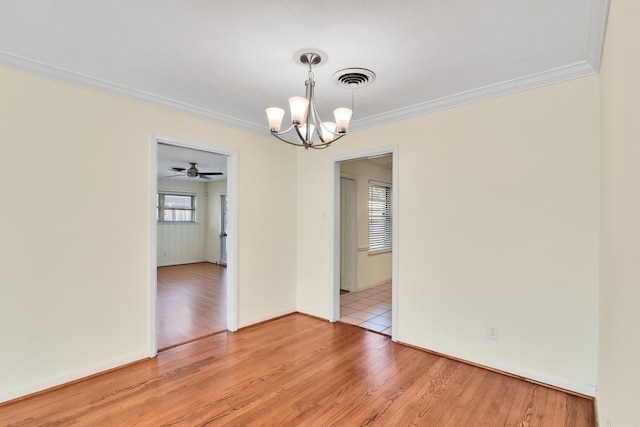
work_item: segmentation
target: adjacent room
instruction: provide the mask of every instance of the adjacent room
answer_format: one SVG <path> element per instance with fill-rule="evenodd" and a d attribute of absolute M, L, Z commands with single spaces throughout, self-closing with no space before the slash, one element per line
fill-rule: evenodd
<path fill-rule="evenodd" d="M 227 213 L 226 157 L 214 153 L 163 144 L 158 144 L 157 217 L 157 231 L 155 237 L 157 244 L 157 347 L 161 350 L 195 340 L 227 329 L 226 309 Z"/>
<path fill-rule="evenodd" d="M 340 162 L 340 253 L 341 257 L 340 270 L 340 321 L 358 326 L 390 336 L 392 328 L 392 219 L 392 154 Z"/>

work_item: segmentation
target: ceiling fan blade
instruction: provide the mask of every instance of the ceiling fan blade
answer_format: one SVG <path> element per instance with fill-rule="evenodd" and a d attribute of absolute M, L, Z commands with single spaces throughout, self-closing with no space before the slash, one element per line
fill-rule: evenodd
<path fill-rule="evenodd" d="M 184 172 L 187 170 L 184 168 L 176 167 L 172 167 L 168 169 L 175 172 Z"/>
<path fill-rule="evenodd" d="M 164 176 L 164 178 L 178 177 L 182 176 L 186 176 L 186 174 L 176 174 L 172 175 Z"/>
<path fill-rule="evenodd" d="M 199 174 L 199 178 L 201 178 L 206 180 L 210 180 L 213 179 L 205 175 Z"/>
<path fill-rule="evenodd" d="M 221 172 L 198 172 L 199 175 L 223 175 L 223 173 Z"/>

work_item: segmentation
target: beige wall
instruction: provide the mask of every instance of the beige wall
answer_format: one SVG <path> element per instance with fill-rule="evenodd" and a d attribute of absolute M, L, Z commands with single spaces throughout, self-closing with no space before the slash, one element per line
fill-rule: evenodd
<path fill-rule="evenodd" d="M 207 233 L 209 226 L 208 197 L 204 196 L 207 191 L 207 183 L 191 181 L 164 179 L 158 179 L 158 191 L 176 191 L 196 194 L 196 223 L 170 223 L 158 222 L 157 227 L 157 265 L 162 266 L 191 263 L 202 262 L 206 260 L 206 250 L 208 237 Z"/>
<path fill-rule="evenodd" d="M 611 5 L 600 78 L 602 97 L 602 188 L 600 322 L 599 360 L 597 402 L 600 426 L 609 427 L 640 426 L 640 136 L 640 4 L 636 1 L 615 0 Z"/>
<path fill-rule="evenodd" d="M 0 67 L 0 191 L 4 200 L 0 223 L 0 343 L 0 402 L 145 357 L 150 347 L 150 203 L 150 137 L 152 133 L 238 149 L 238 271 L 239 327 L 296 310 L 295 262 L 296 252 L 296 151 L 268 137 L 234 129 L 154 107 Z M 274 205 L 281 209 L 264 209 Z"/>
<path fill-rule="evenodd" d="M 326 318 L 330 317 L 331 271 L 330 177 L 332 157 L 397 143 L 399 152 L 398 205 L 398 340 L 592 395 L 596 386 L 597 338 L 599 183 L 599 78 L 588 77 L 349 134 L 326 151 L 298 153 L 298 181 L 306 184 L 298 188 L 298 310 Z M 498 325 L 499 338 L 496 342 L 485 337 L 488 323 Z"/>
<path fill-rule="evenodd" d="M 392 263 L 391 252 L 385 252 L 369 255 L 368 250 L 368 227 L 369 213 L 368 209 L 369 197 L 369 180 L 373 180 L 392 184 L 392 170 L 367 160 L 357 160 L 353 161 L 346 161 L 341 163 L 341 174 L 354 179 L 356 183 L 356 239 L 358 251 L 356 257 L 356 290 L 362 290 L 392 279 Z"/>
<path fill-rule="evenodd" d="M 227 192 L 227 180 L 217 180 L 209 183 L 192 181 L 164 179 L 159 179 L 158 184 L 158 191 L 176 191 L 196 194 L 196 223 L 157 223 L 157 260 L 158 266 L 162 266 L 201 262 L 210 262 L 215 263 L 219 262 L 220 250 L 219 232 L 220 222 L 220 195 Z"/>

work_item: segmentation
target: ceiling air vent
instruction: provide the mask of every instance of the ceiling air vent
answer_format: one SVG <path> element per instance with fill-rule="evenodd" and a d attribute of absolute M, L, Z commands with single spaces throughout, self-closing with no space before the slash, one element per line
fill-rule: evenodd
<path fill-rule="evenodd" d="M 350 68 L 346 69 L 340 70 L 333 74 L 332 79 L 335 84 L 341 87 L 352 89 L 363 87 L 373 82 L 376 77 L 375 73 L 370 70 L 362 68 Z"/>

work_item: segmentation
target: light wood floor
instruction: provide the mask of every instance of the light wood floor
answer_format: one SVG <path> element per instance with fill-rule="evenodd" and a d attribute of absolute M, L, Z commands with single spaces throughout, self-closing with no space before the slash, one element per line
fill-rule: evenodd
<path fill-rule="evenodd" d="M 157 343 L 160 350 L 164 349 L 214 333 L 226 330 L 226 268 L 212 263 L 197 263 L 191 264 L 161 267 L 157 271 Z"/>
<path fill-rule="evenodd" d="M 303 315 L 294 314 L 232 333 L 225 332 L 164 351 L 155 358 L 0 407 L 0 425 L 167 426 L 244 426 L 261 425 L 284 426 L 405 426 L 412 425 L 437 426 L 595 426 L 592 401 L 394 343 L 386 336 L 343 323 L 331 323 Z"/>

